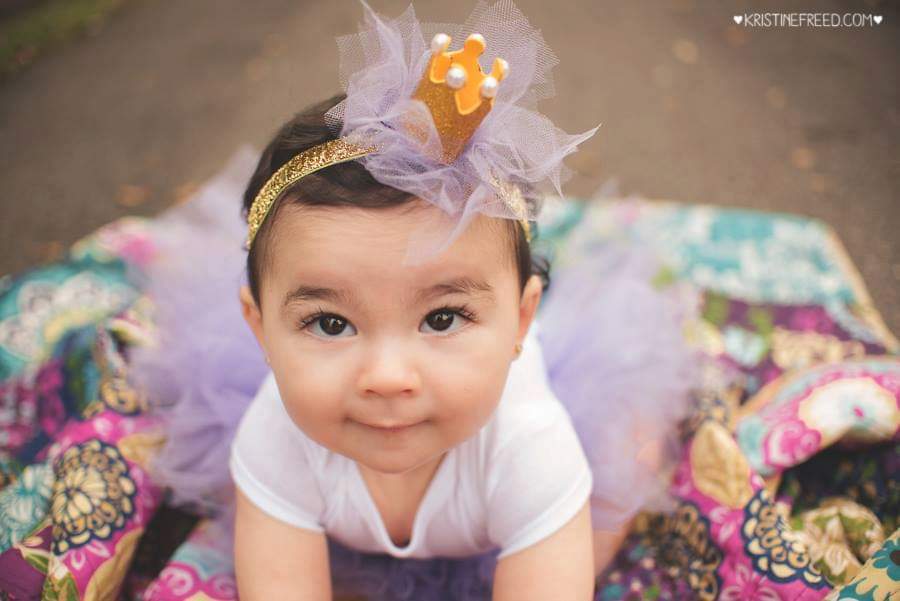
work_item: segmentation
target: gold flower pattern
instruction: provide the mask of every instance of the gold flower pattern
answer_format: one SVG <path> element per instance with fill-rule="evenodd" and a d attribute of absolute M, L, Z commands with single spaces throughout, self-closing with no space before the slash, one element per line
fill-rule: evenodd
<path fill-rule="evenodd" d="M 112 335 L 105 329 L 99 331 L 95 342 L 91 349 L 91 354 L 100 376 L 95 398 L 82 410 L 82 418 L 88 419 L 108 409 L 127 416 L 136 415 L 146 412 L 148 408 L 146 394 L 142 388 L 133 386 L 127 376 L 127 368 L 118 352 L 116 343 Z"/>
<path fill-rule="evenodd" d="M 821 573 L 816 569 L 803 543 L 794 535 L 772 501 L 766 489 L 761 489 L 750 501 L 745 508 L 744 524 L 741 530 L 745 551 L 753 562 L 754 569 L 775 582 L 788 582 L 799 579 L 812 588 L 821 588 L 827 584 Z"/>
<path fill-rule="evenodd" d="M 53 549 L 56 555 L 84 545 L 95 539 L 108 539 L 115 532 L 123 528 L 127 520 L 135 512 L 134 501 L 136 486 L 129 473 L 128 466 L 117 448 L 95 439 L 68 448 L 58 460 L 51 507 L 53 522 Z"/>
<path fill-rule="evenodd" d="M 101 384 L 99 393 L 101 398 L 106 406 L 122 414 L 129 415 L 134 415 L 146 411 L 146 403 L 145 395 L 140 391 L 130 385 L 124 377 L 118 376 L 103 380 Z"/>
<path fill-rule="evenodd" d="M 723 559 L 723 553 L 711 540 L 709 521 L 701 513 L 697 506 L 687 501 L 683 501 L 674 514 L 659 514 L 651 521 L 650 529 L 660 534 L 660 561 L 673 578 L 686 580 L 700 601 L 712 601 L 718 598 L 721 585 L 721 581 L 717 571 Z"/>
<path fill-rule="evenodd" d="M 85 407 L 81 414 L 84 419 L 88 419 L 97 415 L 108 409 L 127 416 L 136 415 L 146 412 L 147 408 L 146 395 L 140 390 L 132 386 L 125 377 L 118 375 L 105 377 L 100 384 L 97 398 Z"/>

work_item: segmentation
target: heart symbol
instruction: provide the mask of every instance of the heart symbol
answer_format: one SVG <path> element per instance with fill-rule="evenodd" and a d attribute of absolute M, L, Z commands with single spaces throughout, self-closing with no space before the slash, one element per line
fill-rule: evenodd
<path fill-rule="evenodd" d="M 741 15 L 737 15 L 733 16 L 733 19 L 736 24 L 740 24 L 742 22 L 743 18 Z"/>
<path fill-rule="evenodd" d="M 876 24 L 880 24 L 882 21 L 882 15 L 875 15 L 874 18 L 874 20 Z"/>

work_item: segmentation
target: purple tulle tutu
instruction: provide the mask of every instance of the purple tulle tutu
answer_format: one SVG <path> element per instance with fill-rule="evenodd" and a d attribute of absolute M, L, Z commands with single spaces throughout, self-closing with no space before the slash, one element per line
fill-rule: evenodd
<path fill-rule="evenodd" d="M 695 315 L 700 301 L 694 288 L 678 285 L 663 292 L 652 285 L 660 265 L 642 250 L 611 243 L 569 251 L 575 255 L 573 262 L 550 274 L 552 282 L 540 307 L 538 332 L 552 389 L 568 411 L 590 463 L 594 478 L 591 499 L 592 526 L 596 529 L 615 530 L 642 508 L 661 510 L 668 508 L 667 485 L 680 451 L 677 426 L 690 410 L 691 390 L 699 378 L 700 357 L 687 349 L 681 326 Z"/>
<path fill-rule="evenodd" d="M 232 502 L 232 486 L 227 464 L 229 446 L 240 420 L 268 370 L 262 352 L 242 316 L 238 296 L 239 287 L 246 282 L 244 241 L 246 224 L 241 216 L 241 197 L 259 157 L 259 152 L 247 145 L 234 154 L 225 167 L 185 203 L 170 208 L 152 222 L 150 235 L 158 252 L 137 279 L 155 305 L 159 336 L 155 347 L 134 347 L 130 357 L 132 379 L 146 390 L 153 410 L 163 417 L 167 425 L 168 440 L 151 467 L 157 480 L 171 489 L 170 503 L 207 514 L 215 513 Z"/>
<path fill-rule="evenodd" d="M 563 240 L 566 260 L 551 268 L 551 282 L 538 312 L 538 332 L 552 388 L 569 411 L 594 473 L 591 507 L 594 528 L 615 529 L 641 509 L 665 507 L 667 475 L 677 459 L 676 426 L 689 409 L 690 390 L 698 378 L 698 360 L 683 343 L 682 324 L 697 312 L 697 293 L 674 285 L 659 289 L 651 283 L 659 267 L 649 252 L 625 243 L 601 243 L 576 229 Z M 134 347 L 130 355 L 132 379 L 147 391 L 153 410 L 166 421 L 168 440 L 150 468 L 155 478 L 171 490 L 168 503 L 218 518 L 230 533 L 234 489 L 228 470 L 229 446 L 240 419 L 268 370 L 256 341 L 239 312 L 238 289 L 245 281 L 245 223 L 240 215 L 241 197 L 259 153 L 248 145 L 236 152 L 224 168 L 187 202 L 171 208 L 150 223 L 156 255 L 137 276 L 157 308 L 158 340 L 156 346 Z M 328 539 L 336 592 L 368 591 L 383 599 L 483 599 L 489 597 L 497 550 L 462 560 L 411 560 L 356 552 Z M 223 542 L 230 552 L 231 536 L 225 536 Z M 591 244 L 579 245 L 578 239 L 591 239 Z"/>

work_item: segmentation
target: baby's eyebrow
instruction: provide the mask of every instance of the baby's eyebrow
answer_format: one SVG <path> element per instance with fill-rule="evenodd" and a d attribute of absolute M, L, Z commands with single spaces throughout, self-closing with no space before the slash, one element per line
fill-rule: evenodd
<path fill-rule="evenodd" d="M 482 280 L 466 276 L 462 276 L 438 283 L 423 289 L 418 290 L 415 296 L 416 303 L 451 294 L 480 295 L 492 300 L 494 296 L 494 291 L 491 285 Z M 338 304 L 354 304 L 354 296 L 348 290 L 314 286 L 300 285 L 285 296 L 283 306 L 286 307 L 292 304 L 306 301 L 319 300 L 329 301 Z"/>
<path fill-rule="evenodd" d="M 438 297 L 452 294 L 481 295 L 490 299 L 494 299 L 493 289 L 487 282 L 480 280 L 464 276 L 441 282 L 430 287 L 419 290 L 416 295 L 416 301 L 420 303 Z"/>
<path fill-rule="evenodd" d="M 353 298 L 346 290 L 303 285 L 301 284 L 285 296 L 283 304 L 285 308 L 292 304 L 316 300 L 323 300 L 332 302 L 336 304 L 352 304 Z"/>

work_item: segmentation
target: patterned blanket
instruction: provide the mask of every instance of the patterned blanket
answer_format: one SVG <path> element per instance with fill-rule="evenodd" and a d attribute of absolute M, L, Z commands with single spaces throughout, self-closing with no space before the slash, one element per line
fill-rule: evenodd
<path fill-rule="evenodd" d="M 796 216 L 635 199 L 610 199 L 585 203 L 572 200 L 546 206 L 537 249 L 562 266 L 587 245 L 616 240 L 653 247 L 667 263 L 653 280 L 660 287 L 683 279 L 703 288 L 702 317 L 684 330 L 689 341 L 714 358 L 697 393 L 698 410 L 683 427 L 685 454 L 671 485 L 680 503 L 672 514 L 641 514 L 613 563 L 597 581 L 596 599 L 887 599 L 900 588 L 900 360 L 897 341 L 885 327 L 851 261 L 830 228 L 820 222 Z M 0 279 L 0 599 L 92 599 L 213 600 L 237 598 L 230 559 L 217 551 L 218 523 L 167 507 L 165 492 L 148 477 L 147 464 L 164 439 L 158 423 L 146 413 L 146 397 L 127 380 L 129 347 L 154 343 L 153 306 L 127 274 L 153 254 L 145 218 L 127 217 L 109 224 L 71 247 L 63 260 Z M 364 590 L 334 589 L 343 598 L 400 599 L 403 593 L 370 582 Z"/>

